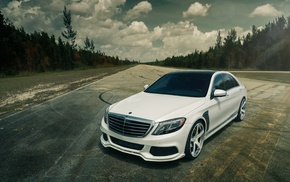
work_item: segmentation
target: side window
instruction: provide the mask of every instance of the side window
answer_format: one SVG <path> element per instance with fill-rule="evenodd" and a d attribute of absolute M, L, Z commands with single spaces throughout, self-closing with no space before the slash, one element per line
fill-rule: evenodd
<path fill-rule="evenodd" d="M 230 76 L 233 82 L 234 86 L 235 87 L 239 86 L 239 84 L 235 78 L 231 76 Z"/>
<path fill-rule="evenodd" d="M 225 90 L 228 90 L 237 86 L 238 86 L 238 84 L 236 80 L 230 75 L 228 74 L 224 74 L 223 77 L 224 82 Z"/>
<path fill-rule="evenodd" d="M 219 75 L 215 77 L 214 82 L 214 86 L 213 90 L 218 89 L 220 89 L 225 90 L 222 77 L 223 76 Z"/>

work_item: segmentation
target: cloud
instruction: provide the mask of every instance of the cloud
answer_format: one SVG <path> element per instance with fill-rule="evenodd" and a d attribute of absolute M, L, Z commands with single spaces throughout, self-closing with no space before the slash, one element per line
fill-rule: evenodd
<path fill-rule="evenodd" d="M 84 0 L 79 2 L 74 2 L 68 5 L 67 8 L 73 12 L 75 14 L 81 15 L 84 16 L 88 16 L 92 11 L 92 7 L 95 7 L 90 3 L 94 1 L 89 2 L 91 1 L 88 0 Z"/>
<path fill-rule="evenodd" d="M 122 5 L 127 1 L 125 0 L 100 0 L 96 2 L 98 3 L 93 3 L 95 4 L 94 9 L 93 17 L 98 19 L 100 20 L 104 20 L 110 18 L 112 18 L 115 14 L 120 12 L 121 10 L 118 6 Z M 97 0 L 93 0 L 95 1 Z"/>
<path fill-rule="evenodd" d="M 53 12 L 62 12 L 64 8 L 65 4 L 66 5 L 64 1 L 62 0 L 52 0 L 51 3 L 44 5 L 44 10 L 50 11 Z"/>
<path fill-rule="evenodd" d="M 115 32 L 111 34 L 111 36 L 106 39 L 107 43 L 101 46 L 102 50 L 110 55 L 117 56 L 122 59 L 139 60 L 141 60 L 148 59 L 143 56 L 146 52 L 152 48 L 152 43 L 150 37 L 151 34 L 144 22 L 138 21 L 134 21 L 128 26 L 123 26 L 120 30 L 116 30 Z"/>
<path fill-rule="evenodd" d="M 43 11 L 41 7 L 38 5 L 33 5 L 33 3 L 28 0 L 24 0 L 26 1 L 12 1 L 7 4 L 7 7 L 3 8 L 2 10 L 5 15 L 9 15 L 7 17 L 11 20 L 16 27 L 24 27 L 26 31 L 30 32 L 37 31 L 46 31 L 48 32 L 53 29 L 53 23 L 57 17 L 57 15 L 49 14 Z"/>
<path fill-rule="evenodd" d="M 189 21 L 180 21 L 175 23 L 166 20 L 164 24 L 159 24 L 152 27 L 144 22 L 136 19 L 148 14 L 152 10 L 152 6 L 148 1 L 143 1 L 139 3 L 127 12 L 123 12 L 123 7 L 126 6 L 126 0 L 54 0 L 45 1 L 29 0 L 23 1 L 10 1 L 5 8 L 1 9 L 6 16 L 18 27 L 24 27 L 26 32 L 31 33 L 35 31 L 44 30 L 50 35 L 60 36 L 64 28 L 62 16 L 64 6 L 71 10 L 72 16 L 72 28 L 77 31 L 76 43 L 82 48 L 86 37 L 94 41 L 97 50 L 99 50 L 110 56 L 118 56 L 120 59 L 139 60 L 143 62 L 148 61 L 162 60 L 168 57 L 189 54 L 196 50 L 207 51 L 210 46 L 214 46 L 218 32 L 218 30 L 214 30 L 205 32 L 200 30 L 197 26 Z M 188 18 L 199 16 L 206 16 L 211 5 L 202 5 L 199 3 L 193 3 L 184 14 Z M 222 36 L 226 36 L 229 30 L 221 30 Z M 243 29 L 237 29 L 238 34 L 243 34 Z M 124 22 L 125 19 L 131 22 Z M 120 18 L 124 15 L 124 19 Z"/>
<path fill-rule="evenodd" d="M 124 19 L 126 21 L 130 20 L 134 20 L 145 14 L 148 14 L 152 9 L 152 5 L 147 1 L 143 1 L 137 4 L 137 5 L 132 8 L 134 9 L 129 10 L 125 16 Z"/>
<path fill-rule="evenodd" d="M 164 44 L 162 49 L 168 51 L 168 57 L 170 55 L 169 54 L 174 55 L 185 55 L 194 52 L 195 49 L 204 51 L 208 49 L 209 47 L 213 45 L 217 36 L 217 31 L 203 32 L 200 31 L 194 24 L 189 22 L 190 21 L 181 21 L 176 24 L 170 23 L 169 23 L 163 26 L 161 38 Z"/>
<path fill-rule="evenodd" d="M 147 27 L 144 23 L 144 22 L 133 21 L 129 27 L 125 29 L 126 33 L 126 35 L 130 35 L 141 34 L 146 33 L 148 32 L 148 28 Z"/>
<path fill-rule="evenodd" d="M 195 4 L 191 4 L 187 11 L 183 12 L 183 17 L 186 18 L 191 18 L 199 16 L 207 16 L 208 11 L 211 6 L 212 5 L 208 4 L 202 5 L 201 3 L 197 2 L 193 3 Z"/>
<path fill-rule="evenodd" d="M 272 4 L 264 4 L 266 5 L 259 6 L 256 8 L 255 9 L 249 16 L 252 17 L 259 17 L 257 16 L 264 17 L 275 17 L 280 16 L 284 13 L 282 11 L 278 11 Z"/>
<path fill-rule="evenodd" d="M 172 23 L 170 22 L 156 27 L 150 32 L 144 22 L 139 22 L 135 21 L 128 26 L 116 33 L 112 39 L 114 39 L 109 46 L 107 43 L 105 46 L 102 46 L 102 50 L 111 55 L 118 56 L 123 59 L 127 58 L 131 60 L 151 61 L 155 61 L 157 59 L 162 60 L 168 57 L 181 55 L 186 55 L 191 53 L 196 50 L 206 51 L 209 47 L 214 45 L 218 32 L 217 30 L 206 32 L 201 32 L 194 24 L 187 21 L 181 21 L 177 23 Z M 154 45 L 154 41 L 155 42 L 161 43 L 157 45 Z"/>

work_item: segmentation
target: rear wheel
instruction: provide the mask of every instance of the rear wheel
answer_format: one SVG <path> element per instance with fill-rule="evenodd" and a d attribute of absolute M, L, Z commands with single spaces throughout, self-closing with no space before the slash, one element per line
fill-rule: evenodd
<path fill-rule="evenodd" d="M 200 121 L 196 122 L 198 123 L 195 123 L 190 132 L 188 136 L 185 151 L 186 157 L 189 159 L 195 159 L 200 153 L 202 149 L 204 141 L 205 135 L 205 128 L 204 124 Z"/>
<path fill-rule="evenodd" d="M 244 119 L 246 112 L 246 100 L 247 99 L 243 98 L 240 104 L 240 105 L 239 109 L 238 114 L 235 120 L 238 121 L 242 121 Z"/>

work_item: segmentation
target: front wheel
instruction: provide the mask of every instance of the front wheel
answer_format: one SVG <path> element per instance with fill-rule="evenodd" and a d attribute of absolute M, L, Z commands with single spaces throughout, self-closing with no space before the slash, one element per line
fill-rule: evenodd
<path fill-rule="evenodd" d="M 205 137 L 205 128 L 204 124 L 200 121 L 196 122 L 198 123 L 195 123 L 190 132 L 188 136 L 186 145 L 185 150 L 186 158 L 190 159 L 194 159 L 197 158 L 200 153 L 202 149 Z"/>
<path fill-rule="evenodd" d="M 242 121 L 244 119 L 246 112 L 246 100 L 244 97 L 241 102 L 239 107 L 238 114 L 235 120 L 238 121 Z"/>

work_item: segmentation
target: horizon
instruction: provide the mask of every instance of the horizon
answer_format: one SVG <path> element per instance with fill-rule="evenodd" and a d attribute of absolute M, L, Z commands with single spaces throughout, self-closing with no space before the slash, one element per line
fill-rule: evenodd
<path fill-rule="evenodd" d="M 27 33 L 31 33 L 35 31 L 45 31 L 51 36 L 60 37 L 64 27 L 62 19 L 64 6 L 71 11 L 72 17 L 72 28 L 77 31 L 76 45 L 83 47 L 86 36 L 95 43 L 96 50 L 103 52 L 109 56 L 117 56 L 121 59 L 127 59 L 132 61 L 149 62 L 157 60 L 163 60 L 168 57 L 177 56 L 184 56 L 192 53 L 196 50 L 201 51 L 206 51 L 216 43 L 218 31 L 220 31 L 223 38 L 227 36 L 228 33 L 233 27 L 237 32 L 239 38 L 251 32 L 251 29 L 254 24 L 257 28 L 263 28 L 267 23 L 272 22 L 278 17 L 283 16 L 288 18 L 290 10 L 290 4 L 289 0 L 281 0 L 278 2 L 269 2 L 264 0 L 257 2 L 248 1 L 242 2 L 237 0 L 220 2 L 216 0 L 207 0 L 202 3 L 195 1 L 185 1 L 163 0 L 157 1 L 96 0 L 92 1 L 86 0 L 65 1 L 59 0 L 42 1 L 30 0 L 17 1 L 5 0 L 0 2 L 1 12 L 18 28 L 23 27 Z"/>

